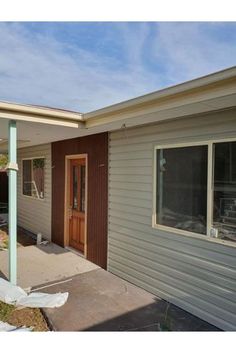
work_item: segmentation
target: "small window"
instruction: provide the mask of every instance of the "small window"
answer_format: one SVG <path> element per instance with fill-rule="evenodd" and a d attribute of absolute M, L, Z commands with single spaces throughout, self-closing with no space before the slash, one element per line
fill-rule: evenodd
<path fill-rule="evenodd" d="M 156 224 L 192 232 L 206 235 L 207 211 L 207 167 L 208 145 L 198 146 L 159 149 L 157 149 L 156 154 L 157 169 L 156 174 Z"/>
<path fill-rule="evenodd" d="M 39 199 L 44 199 L 44 171 L 45 159 L 43 158 L 36 158 L 32 159 L 29 159 L 23 160 L 23 195 L 24 195 Z"/>

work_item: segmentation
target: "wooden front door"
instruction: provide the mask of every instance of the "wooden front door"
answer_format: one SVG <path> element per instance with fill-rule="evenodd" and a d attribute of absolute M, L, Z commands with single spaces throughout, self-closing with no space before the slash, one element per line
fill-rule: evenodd
<path fill-rule="evenodd" d="M 86 158 L 81 158 L 79 159 L 74 159 L 70 160 L 70 187 L 69 210 L 69 245 L 78 250 L 84 253 L 85 239 L 85 224 L 86 186 Z"/>

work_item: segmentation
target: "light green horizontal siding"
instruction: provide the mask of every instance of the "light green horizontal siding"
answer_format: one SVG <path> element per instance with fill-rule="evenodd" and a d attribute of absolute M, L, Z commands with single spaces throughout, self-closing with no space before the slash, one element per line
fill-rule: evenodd
<path fill-rule="evenodd" d="M 153 158 L 154 146 L 160 144 L 167 144 L 236 137 L 236 109 L 228 111 L 182 119 L 170 122 L 144 126 L 110 133 L 109 144 L 109 213 L 108 236 L 108 269 L 115 274 L 171 302 L 209 322 L 225 330 L 236 330 L 236 248 L 202 238 L 198 238 L 162 231 L 152 228 L 153 178 Z"/>
<path fill-rule="evenodd" d="M 19 168 L 18 177 L 18 196 L 17 200 L 18 204 L 18 225 L 36 234 L 39 232 L 42 233 L 43 237 L 49 240 L 51 239 L 51 144 L 45 144 L 26 148 L 18 149 L 18 164 Z M 33 158 L 35 157 L 45 157 L 45 175 L 44 184 L 45 198 L 41 200 L 36 199 L 24 196 L 22 192 L 22 160 L 25 158 Z"/>
<path fill-rule="evenodd" d="M 144 191 L 130 190 L 116 189 L 112 189 L 114 190 L 110 190 L 110 195 L 113 196 L 113 195 L 116 196 L 123 197 L 136 198 L 150 201 L 151 199 L 152 201 L 152 193 L 150 192 Z"/>

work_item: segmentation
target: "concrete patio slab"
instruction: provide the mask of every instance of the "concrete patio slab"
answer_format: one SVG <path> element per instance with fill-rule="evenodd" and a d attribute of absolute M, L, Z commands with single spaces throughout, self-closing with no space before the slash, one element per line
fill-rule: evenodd
<path fill-rule="evenodd" d="M 18 273 L 17 283 L 23 288 L 25 288 L 44 285 L 50 282 L 63 280 L 74 275 L 94 270 L 99 268 L 98 266 L 78 255 L 53 243 L 48 243 L 50 244 L 37 246 L 35 245 L 25 246 L 18 247 L 17 251 Z M 0 251 L 0 277 L 8 278 L 8 251 Z"/>
<path fill-rule="evenodd" d="M 160 324 L 162 329 L 174 331 L 217 331 L 218 329 L 181 309 L 164 301 L 157 297 L 102 269 L 98 269 L 72 277 L 70 281 L 55 285 L 44 289 L 45 292 L 51 293 L 69 291 L 69 297 L 67 303 L 62 307 L 54 309 L 45 309 L 44 312 L 50 324 L 55 331 L 160 331 Z"/>

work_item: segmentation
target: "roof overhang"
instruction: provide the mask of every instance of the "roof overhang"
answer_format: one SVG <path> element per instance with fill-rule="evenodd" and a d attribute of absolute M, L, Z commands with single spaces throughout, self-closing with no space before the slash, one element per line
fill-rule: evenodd
<path fill-rule="evenodd" d="M 152 93 L 130 100 L 88 113 L 82 114 L 75 112 L 45 107 L 17 104 L 5 102 L 0 102 L 0 151 L 7 150 L 8 128 L 8 121 L 12 119 L 17 121 L 18 142 L 18 148 L 36 145 L 109 131 L 113 131 L 125 127 L 130 127 L 192 116 L 197 116 L 202 114 L 231 109 L 236 107 L 236 66 L 207 76 Z"/>
<path fill-rule="evenodd" d="M 8 151 L 8 124 L 9 120 L 13 120 L 17 121 L 17 148 L 32 146 L 75 137 L 86 132 L 83 120 L 82 114 L 74 112 L 51 108 L 46 107 L 26 105 L 4 102 L 0 102 L 0 153 Z"/>
<path fill-rule="evenodd" d="M 88 113 L 83 115 L 86 124 L 86 128 L 91 129 L 100 126 L 104 126 L 108 130 L 120 128 L 124 124 L 129 127 L 139 125 L 155 122 L 173 119 L 196 114 L 212 112 L 217 110 L 228 109 L 236 106 L 236 67 L 235 67 L 194 80 L 168 88 L 143 96 L 105 108 Z"/>
<path fill-rule="evenodd" d="M 0 102 L 0 118 L 12 119 L 22 121 L 34 123 L 39 123 L 55 125 L 63 126 L 68 127 L 74 127 L 76 128 L 84 126 L 83 122 L 83 118 L 82 114 L 75 112 L 65 111 L 63 110 L 44 107 L 27 105 L 18 104 L 5 102 Z"/>

